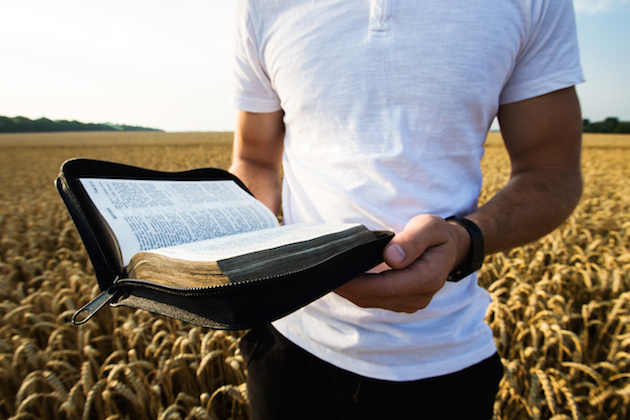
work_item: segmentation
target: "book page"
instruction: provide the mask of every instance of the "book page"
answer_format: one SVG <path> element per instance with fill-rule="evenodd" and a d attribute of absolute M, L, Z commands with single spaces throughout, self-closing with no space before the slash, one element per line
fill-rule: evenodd
<path fill-rule="evenodd" d="M 81 178 L 80 182 L 118 240 L 121 249 L 124 265 L 128 264 L 131 257 L 137 252 L 268 228 L 278 226 L 277 217 L 266 207 L 231 180 L 188 181 L 144 180 Z"/>
<path fill-rule="evenodd" d="M 319 237 L 351 229 L 361 225 L 357 224 L 335 224 L 302 223 L 298 224 L 286 225 L 275 228 L 246 233 L 187 244 L 153 250 L 150 252 L 172 258 L 188 261 L 213 262 L 235 257 L 241 255 L 273 248 L 293 243 L 311 240 Z"/>

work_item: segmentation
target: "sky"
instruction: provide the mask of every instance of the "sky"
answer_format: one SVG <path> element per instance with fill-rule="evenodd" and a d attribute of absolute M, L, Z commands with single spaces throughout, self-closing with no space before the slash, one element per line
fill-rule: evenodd
<path fill-rule="evenodd" d="M 234 1 L 230 0 L 40 0 L 0 0 L 0 115 L 100 123 L 106 122 L 156 128 L 172 132 L 205 131 L 233 131 L 235 114 L 230 102 L 232 18 Z M 582 62 L 587 82 L 577 87 L 582 106 L 583 117 L 595 122 L 611 116 L 630 122 L 630 0 L 574 0 Z"/>

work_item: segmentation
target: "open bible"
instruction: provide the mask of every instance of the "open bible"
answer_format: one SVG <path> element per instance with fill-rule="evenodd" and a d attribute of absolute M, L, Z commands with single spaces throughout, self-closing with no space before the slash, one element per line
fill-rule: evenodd
<path fill-rule="evenodd" d="M 90 256 L 102 294 L 77 311 L 72 320 L 77 324 L 85 322 L 106 304 L 128 306 L 147 310 L 203 326 L 225 329 L 243 329 L 275 320 L 311 302 L 382 262 L 382 250 L 393 234 L 389 232 L 373 232 L 359 224 L 325 224 L 313 223 L 280 225 L 275 215 L 253 196 L 234 175 L 214 167 L 181 172 L 161 172 L 110 162 L 86 159 L 72 159 L 63 164 L 56 184 Z"/>

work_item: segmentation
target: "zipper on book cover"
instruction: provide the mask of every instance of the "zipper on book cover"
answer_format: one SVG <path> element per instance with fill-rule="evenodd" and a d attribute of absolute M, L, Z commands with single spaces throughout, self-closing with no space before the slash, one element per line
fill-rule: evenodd
<path fill-rule="evenodd" d="M 118 293 L 117 286 L 113 285 L 98 295 L 98 296 L 76 311 L 71 320 L 76 325 L 80 325 L 86 323 L 90 319 L 101 309 L 117 297 Z"/>
<path fill-rule="evenodd" d="M 156 290 L 179 296 L 205 296 L 220 295 L 226 292 L 237 293 L 239 289 L 248 288 L 253 285 L 263 287 L 261 283 L 265 282 L 268 286 L 270 282 L 281 280 L 289 276 L 303 273 L 311 270 L 320 264 L 314 264 L 299 269 L 290 271 L 280 274 L 254 278 L 247 280 L 198 288 L 175 288 L 143 280 L 127 278 L 121 279 L 122 283 L 117 285 L 124 287 L 127 286 L 140 287 L 150 290 Z M 97 301 L 98 297 L 91 301 L 93 302 Z"/>

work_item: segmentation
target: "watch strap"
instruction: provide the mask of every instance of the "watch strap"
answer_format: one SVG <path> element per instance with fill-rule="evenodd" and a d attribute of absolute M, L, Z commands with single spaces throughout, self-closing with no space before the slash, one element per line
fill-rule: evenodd
<path fill-rule="evenodd" d="M 459 266 L 451 272 L 447 278 L 447 281 L 456 282 L 466 277 L 481 268 L 484 260 L 484 242 L 482 232 L 476 224 L 468 219 L 455 216 L 450 216 L 444 220 L 451 222 L 455 222 L 465 228 L 470 237 L 470 248 L 467 256 L 460 266 Z"/>

